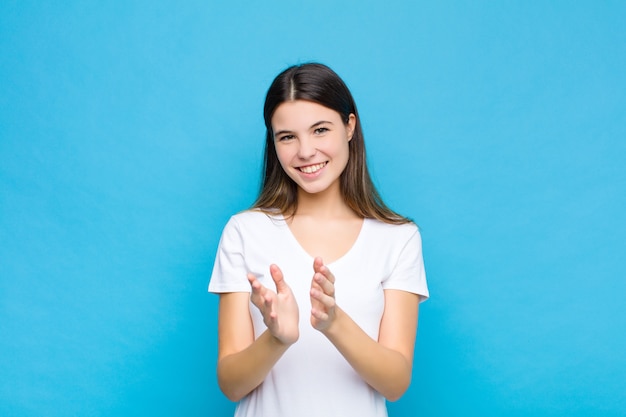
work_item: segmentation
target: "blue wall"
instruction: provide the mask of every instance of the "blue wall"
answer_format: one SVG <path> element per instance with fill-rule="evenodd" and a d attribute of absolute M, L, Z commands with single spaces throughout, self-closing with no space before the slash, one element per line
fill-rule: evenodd
<path fill-rule="evenodd" d="M 389 205 L 420 223 L 432 300 L 422 305 L 413 384 L 404 398 L 390 406 L 390 416 L 551 416 L 626 415 L 626 342 L 625 271 L 626 199 L 626 5 L 621 1 L 486 2 L 332 1 L 276 2 L 42 2 L 3 0 L 0 4 L 0 416 L 229 416 L 234 408 L 220 393 L 215 382 L 217 297 L 205 293 L 219 236 L 227 217 L 252 203 L 258 184 L 263 136 L 262 99 L 271 79 L 287 65 L 315 59 L 331 65 L 350 85 L 361 111 L 373 175 Z"/>

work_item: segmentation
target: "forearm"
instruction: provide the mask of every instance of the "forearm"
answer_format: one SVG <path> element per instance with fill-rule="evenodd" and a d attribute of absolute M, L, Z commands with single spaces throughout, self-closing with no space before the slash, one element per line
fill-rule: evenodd
<path fill-rule="evenodd" d="M 332 325 L 323 332 L 363 380 L 389 400 L 394 401 L 400 398 L 410 385 L 412 362 L 399 352 L 384 346 L 369 336 L 340 308 L 336 306 L 336 317 Z"/>
<path fill-rule="evenodd" d="M 284 344 L 274 337 L 267 330 L 249 346 L 245 349 L 239 352 L 227 355 L 222 358 L 218 361 L 217 372 L 219 386 L 225 395 L 232 401 L 239 401 L 245 396 L 261 384 L 271 369 L 284 353 L 290 345 Z"/>

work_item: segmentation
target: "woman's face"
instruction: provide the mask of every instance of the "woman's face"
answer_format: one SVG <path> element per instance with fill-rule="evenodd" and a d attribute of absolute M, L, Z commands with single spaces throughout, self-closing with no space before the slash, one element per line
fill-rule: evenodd
<path fill-rule="evenodd" d="M 343 122 L 339 113 L 329 108 L 313 102 L 302 100 L 296 100 L 283 103 L 276 108 L 271 121 L 276 152 L 280 163 L 284 171 L 299 187 L 302 191 L 312 194 L 318 193 L 331 189 L 339 189 L 339 177 L 347 165 L 349 154 L 348 144 L 352 137 L 356 122 L 355 116 L 351 113 L 347 125 Z"/>

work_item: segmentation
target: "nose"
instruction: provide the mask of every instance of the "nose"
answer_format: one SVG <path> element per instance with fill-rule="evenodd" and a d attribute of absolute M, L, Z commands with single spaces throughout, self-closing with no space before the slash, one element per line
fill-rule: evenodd
<path fill-rule="evenodd" d="M 303 160 L 306 160 L 311 158 L 315 155 L 317 151 L 314 141 L 309 138 L 305 137 L 306 138 L 300 138 L 299 140 L 298 157 Z"/>

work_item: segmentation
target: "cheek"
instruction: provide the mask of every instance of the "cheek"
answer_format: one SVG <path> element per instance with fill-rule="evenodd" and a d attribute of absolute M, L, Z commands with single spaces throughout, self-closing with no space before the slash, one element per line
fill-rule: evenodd
<path fill-rule="evenodd" d="M 279 162 L 284 171 L 288 172 L 288 169 L 287 169 L 290 165 L 290 163 L 292 156 L 288 148 L 279 146 L 277 147 L 275 146 L 276 155 Z"/>
<path fill-rule="evenodd" d="M 274 148 L 275 152 L 278 160 L 281 164 L 282 165 L 286 159 L 285 151 L 283 147 L 276 146 L 276 144 L 275 143 Z"/>
<path fill-rule="evenodd" d="M 342 145 L 339 151 L 339 155 L 347 162 L 348 161 L 350 152 L 349 147 L 349 142 L 345 141 L 347 142 L 342 143 Z"/>

